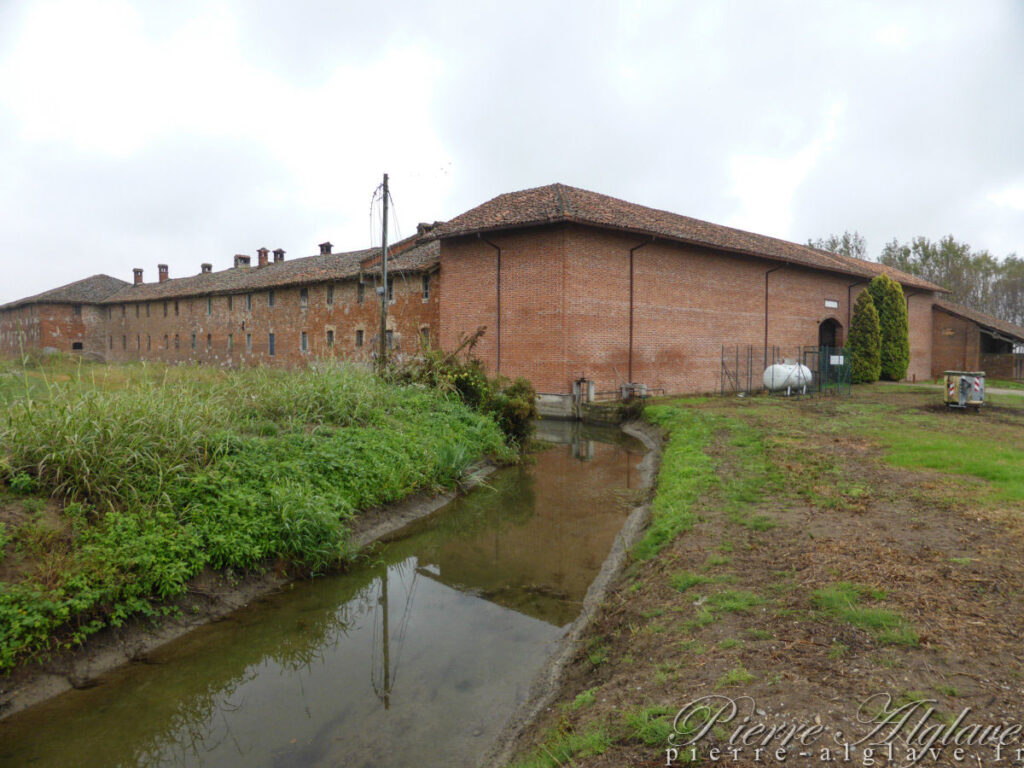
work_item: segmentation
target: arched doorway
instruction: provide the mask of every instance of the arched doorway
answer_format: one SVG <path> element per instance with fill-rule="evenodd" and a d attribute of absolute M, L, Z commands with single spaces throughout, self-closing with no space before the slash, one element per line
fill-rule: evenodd
<path fill-rule="evenodd" d="M 819 346 L 833 348 L 841 347 L 843 342 L 842 333 L 842 326 L 836 319 L 830 318 L 823 321 L 819 327 Z"/>

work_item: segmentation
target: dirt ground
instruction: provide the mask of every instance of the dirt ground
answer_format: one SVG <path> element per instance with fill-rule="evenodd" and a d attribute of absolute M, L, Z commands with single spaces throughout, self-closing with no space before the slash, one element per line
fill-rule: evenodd
<path fill-rule="evenodd" d="M 565 674 L 560 698 L 520 739 L 517 765 L 650 766 L 669 764 L 667 735 L 674 717 L 685 705 L 705 695 L 735 699 L 738 715 L 726 724 L 728 713 L 698 741 L 696 754 L 680 748 L 676 765 L 695 754 L 703 766 L 824 765 L 826 755 L 842 763 L 844 744 L 858 741 L 900 706 L 909 719 L 895 740 L 892 763 L 876 748 L 874 765 L 909 764 L 906 739 L 921 718 L 918 739 L 930 725 L 961 729 L 967 725 L 1024 724 L 1024 557 L 1024 504 L 997 491 L 984 479 L 937 470 L 900 468 L 886 460 L 886 436 L 905 427 L 965 435 L 1024 450 L 1024 398 L 1008 398 L 978 414 L 954 413 L 934 403 L 935 394 L 891 389 L 850 398 L 782 403 L 710 401 L 692 406 L 761 436 L 770 470 L 754 500 L 739 507 L 730 491 L 750 469 L 728 426 L 719 427 L 709 448 L 720 481 L 698 502 L 700 521 L 650 561 L 633 566 L 614 587 Z M 741 742 L 729 738 L 748 715 L 747 725 L 806 725 L 820 731 L 809 748 L 793 743 L 781 760 L 772 755 L 780 740 L 769 740 L 770 752 L 754 753 L 762 733 L 750 732 L 746 747 L 736 753 L 727 751 Z M 1018 742 L 996 763 L 993 745 L 969 745 L 961 755 L 951 746 L 920 759 L 919 765 L 1010 765 Z M 829 611 L 828 593 L 855 590 L 854 607 L 866 610 L 853 621 Z M 600 748 L 558 752 L 568 736 L 585 737 L 604 733 Z M 871 765 L 861 746 L 852 748 L 847 765 Z M 750 525 L 757 514 L 768 524 Z"/>

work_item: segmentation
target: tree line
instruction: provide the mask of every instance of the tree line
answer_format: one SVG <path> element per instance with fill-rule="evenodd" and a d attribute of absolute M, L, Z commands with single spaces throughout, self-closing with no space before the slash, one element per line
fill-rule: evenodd
<path fill-rule="evenodd" d="M 986 250 L 974 251 L 969 244 L 958 241 L 951 234 L 935 242 L 923 236 L 914 238 L 907 244 L 894 239 L 886 244 L 877 259 L 879 263 L 907 272 L 944 287 L 950 291 L 949 300 L 1019 325 L 1024 325 L 1024 258 L 1011 254 L 1000 260 Z M 809 241 L 810 246 L 870 261 L 864 237 L 854 231 Z"/>

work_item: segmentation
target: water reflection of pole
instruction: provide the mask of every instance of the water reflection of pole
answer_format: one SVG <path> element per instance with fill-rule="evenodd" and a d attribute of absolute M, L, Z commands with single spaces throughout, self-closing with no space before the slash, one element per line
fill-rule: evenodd
<path fill-rule="evenodd" d="M 391 690 L 390 669 L 390 648 L 389 625 L 388 588 L 388 572 L 386 568 L 382 580 L 380 602 L 382 606 L 383 646 L 383 700 L 386 711 L 390 709 L 390 694 Z"/>

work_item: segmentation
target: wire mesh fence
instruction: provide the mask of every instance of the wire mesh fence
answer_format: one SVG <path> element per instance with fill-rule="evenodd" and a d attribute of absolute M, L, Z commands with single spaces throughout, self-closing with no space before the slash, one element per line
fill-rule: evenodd
<path fill-rule="evenodd" d="M 803 346 L 786 348 L 778 346 L 722 345 L 721 353 L 720 393 L 746 396 L 763 391 L 773 396 L 834 396 L 849 395 L 851 391 L 850 364 L 845 349 L 833 347 Z"/>

